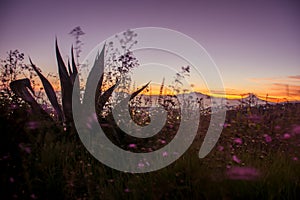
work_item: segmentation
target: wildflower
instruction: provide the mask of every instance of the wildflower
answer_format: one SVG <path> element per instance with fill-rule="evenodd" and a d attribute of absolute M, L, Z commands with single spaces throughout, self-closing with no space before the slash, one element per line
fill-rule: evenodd
<path fill-rule="evenodd" d="M 250 167 L 233 167 L 229 169 L 227 169 L 226 174 L 229 179 L 236 180 L 253 180 L 259 177 L 260 175 L 259 171 L 257 169 Z"/>
<path fill-rule="evenodd" d="M 271 135 L 270 137 L 268 134 L 264 134 L 265 141 L 268 143 L 272 141 Z"/>
<path fill-rule="evenodd" d="M 248 118 L 251 122 L 255 123 L 259 123 L 261 120 L 261 116 L 259 116 L 255 114 L 251 115 L 249 115 Z"/>
<path fill-rule="evenodd" d="M 298 125 L 293 128 L 293 133 L 296 134 L 300 134 L 300 125 Z"/>
<path fill-rule="evenodd" d="M 128 147 L 131 148 L 136 148 L 137 147 L 136 144 L 132 143 L 133 144 L 129 144 Z"/>
<path fill-rule="evenodd" d="M 298 157 L 294 156 L 296 157 L 293 157 L 293 161 L 298 161 Z"/>
<path fill-rule="evenodd" d="M 289 133 L 286 133 L 283 135 L 283 139 L 287 139 L 291 138 L 291 135 Z"/>
<path fill-rule="evenodd" d="M 232 158 L 233 161 L 237 163 L 240 163 L 242 161 L 235 155 L 233 155 Z"/>
<path fill-rule="evenodd" d="M 219 147 L 218 145 L 218 151 L 223 151 L 224 149 L 224 147 L 220 145 Z"/>
<path fill-rule="evenodd" d="M 36 129 L 37 129 L 39 125 L 39 122 L 35 121 L 29 121 L 26 125 L 28 129 L 33 129 L 31 130 Z"/>
<path fill-rule="evenodd" d="M 29 154 L 31 153 L 31 148 L 29 147 L 24 146 L 24 145 L 25 144 L 21 143 L 17 146 L 19 146 L 19 148 Z"/>
<path fill-rule="evenodd" d="M 161 144 L 165 144 L 167 142 L 164 140 L 160 140 Z"/>
<path fill-rule="evenodd" d="M 243 142 L 241 138 L 235 138 L 234 141 L 235 143 L 241 145 Z"/>
<path fill-rule="evenodd" d="M 140 162 L 139 164 L 138 162 L 138 167 L 141 168 L 143 168 L 145 166 L 144 163 Z"/>
<path fill-rule="evenodd" d="M 168 153 L 166 152 L 164 152 L 162 153 L 163 157 L 169 156 L 168 155 Z"/>
<path fill-rule="evenodd" d="M 127 188 L 123 191 L 127 193 L 131 191 Z"/>
<path fill-rule="evenodd" d="M 12 108 L 10 109 L 17 109 L 18 107 L 18 105 L 13 103 L 12 103 L 10 107 Z"/>
<path fill-rule="evenodd" d="M 12 177 L 10 177 L 9 180 L 11 183 L 14 183 L 14 178 Z"/>
<path fill-rule="evenodd" d="M 228 123 L 223 123 L 225 124 L 221 124 L 219 125 L 225 127 L 223 128 L 229 127 L 232 125 Z"/>
<path fill-rule="evenodd" d="M 30 195 L 31 199 L 37 199 L 36 195 L 34 194 L 32 194 Z"/>

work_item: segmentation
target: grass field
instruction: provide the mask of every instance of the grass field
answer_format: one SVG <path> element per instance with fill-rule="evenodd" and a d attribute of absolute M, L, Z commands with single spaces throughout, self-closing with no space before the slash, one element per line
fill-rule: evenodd
<path fill-rule="evenodd" d="M 198 134 L 192 145 L 182 157 L 167 167 L 151 173 L 135 174 L 120 172 L 105 166 L 89 154 L 79 139 L 76 133 L 66 132 L 55 121 L 36 119 L 29 114 L 26 104 L 13 106 L 2 100 L 0 117 L 1 143 L 0 160 L 1 172 L 0 193 L 2 199 L 300 199 L 300 104 L 283 104 L 255 107 L 238 108 L 227 112 L 226 120 L 222 134 L 215 148 L 203 159 L 199 159 L 198 153 L 209 123 L 210 116 L 201 116 Z M 160 143 L 153 141 L 153 145 Z M 165 153 L 162 157 L 169 155 Z M 169 133 L 164 133 L 166 137 Z"/>

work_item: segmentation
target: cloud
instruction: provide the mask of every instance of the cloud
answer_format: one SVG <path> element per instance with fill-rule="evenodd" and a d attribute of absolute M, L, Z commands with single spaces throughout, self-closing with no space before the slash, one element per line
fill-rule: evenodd
<path fill-rule="evenodd" d="M 267 82 L 277 80 L 281 78 L 278 77 L 264 77 L 260 78 L 249 78 L 247 79 L 251 82 L 259 83 L 263 82 Z"/>
<path fill-rule="evenodd" d="M 288 78 L 293 79 L 300 79 L 300 75 L 297 75 L 293 76 L 288 76 Z"/>
<path fill-rule="evenodd" d="M 277 77 L 269 77 L 251 78 L 246 79 L 251 82 L 263 84 L 271 84 L 275 82 L 279 84 L 282 84 L 299 85 L 300 75 L 289 75 L 291 76 Z"/>
<path fill-rule="evenodd" d="M 270 91 L 272 91 L 278 95 L 297 96 L 299 96 L 300 94 L 300 86 L 298 85 L 285 84 L 279 83 L 273 83 L 271 87 L 270 86 Z"/>

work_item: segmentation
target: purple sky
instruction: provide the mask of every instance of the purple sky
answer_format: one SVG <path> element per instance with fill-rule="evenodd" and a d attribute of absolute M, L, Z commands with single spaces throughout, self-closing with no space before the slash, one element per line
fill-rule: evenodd
<path fill-rule="evenodd" d="M 73 39 L 68 33 L 76 26 L 81 26 L 86 35 L 82 38 L 84 43 L 82 55 L 82 59 L 99 43 L 111 36 L 126 29 L 150 26 L 170 28 L 181 32 L 193 38 L 205 48 L 219 67 L 226 87 L 231 93 L 250 92 L 256 92 L 262 95 L 265 90 L 274 95 L 284 94 L 285 84 L 289 84 L 294 97 L 300 96 L 300 11 L 300 4 L 295 1 L 214 1 L 166 1 L 100 1 L 26 1 L 2 0 L 0 4 L 0 25 L 1 29 L 0 44 L 0 55 L 3 59 L 7 50 L 18 49 L 30 56 L 37 65 L 45 71 L 57 72 L 54 48 L 54 41 L 56 35 L 63 55 L 69 55 L 70 49 Z"/>

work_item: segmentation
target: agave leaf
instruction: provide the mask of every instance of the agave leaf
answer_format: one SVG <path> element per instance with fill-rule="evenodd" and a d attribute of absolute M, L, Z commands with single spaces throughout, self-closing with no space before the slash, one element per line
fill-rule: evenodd
<path fill-rule="evenodd" d="M 69 60 L 68 59 L 68 65 L 67 63 L 68 66 L 68 70 L 71 78 L 72 72 Z M 72 83 L 72 80 L 71 81 Z"/>
<path fill-rule="evenodd" d="M 138 90 L 133 93 L 132 94 L 130 98 L 131 101 L 134 97 L 135 97 L 147 87 L 150 83 L 150 80 L 148 83 Z"/>
<path fill-rule="evenodd" d="M 32 95 L 29 91 L 30 90 L 33 94 L 34 92 L 32 86 L 31 88 L 30 80 L 27 78 L 23 79 L 21 79 L 13 81 L 10 83 L 10 87 L 15 94 L 19 97 L 21 98 L 29 104 L 34 112 L 36 113 L 34 114 L 47 114 L 42 108 L 36 101 Z"/>
<path fill-rule="evenodd" d="M 73 93 L 76 93 L 74 94 L 76 95 L 73 94 L 73 97 L 76 96 L 76 99 L 73 98 L 73 100 L 75 100 L 76 105 L 79 105 L 80 101 L 80 85 L 78 72 L 75 62 L 73 50 L 73 46 L 72 45 L 71 52 L 71 58 L 72 68 L 72 72 L 70 71 L 71 74 L 70 75 L 71 80 L 73 87 Z"/>
<path fill-rule="evenodd" d="M 57 39 L 56 41 L 56 54 L 57 60 L 61 86 L 62 98 L 63 111 L 64 113 L 66 123 L 68 123 L 72 122 L 73 117 L 72 116 L 72 94 L 73 86 L 70 77 L 68 73 L 65 65 L 62 58 L 57 44 Z"/>
<path fill-rule="evenodd" d="M 95 95 L 97 92 L 97 96 L 101 96 L 99 95 L 99 91 L 102 86 L 103 77 L 104 69 L 104 58 L 105 44 L 100 54 L 98 53 L 95 59 L 94 64 L 91 70 L 87 79 L 86 87 L 85 91 L 84 98 L 83 102 L 86 103 L 91 102 L 92 99 L 90 98 L 95 98 Z M 97 81 L 98 82 L 97 87 L 95 90 L 90 88 L 93 88 L 93 84 Z"/>
<path fill-rule="evenodd" d="M 102 89 L 101 88 L 103 80 L 103 74 L 102 74 L 99 81 L 98 82 L 96 91 L 95 96 L 95 102 L 98 102 L 101 96 L 101 91 Z"/>
<path fill-rule="evenodd" d="M 63 114 L 61 108 L 59 104 L 54 90 L 51 84 L 50 83 L 37 68 L 33 63 L 31 59 L 29 58 L 31 65 L 34 70 L 38 75 L 45 89 L 46 94 L 48 98 L 49 99 L 51 104 L 55 110 L 58 116 L 58 118 L 61 122 L 63 119 Z"/>
<path fill-rule="evenodd" d="M 115 84 L 108 89 L 101 95 L 101 89 L 103 80 L 104 66 L 104 60 L 105 44 L 100 54 L 98 53 L 95 59 L 94 64 L 89 74 L 89 76 L 87 80 L 85 93 L 83 103 L 86 103 L 93 102 L 91 101 L 94 96 L 95 99 L 96 109 L 98 112 L 102 110 L 104 105 L 108 100 L 111 95 L 118 84 L 118 83 Z M 91 90 L 95 81 L 98 81 L 97 86 L 95 90 Z"/>
<path fill-rule="evenodd" d="M 77 76 L 78 74 L 78 72 L 75 62 L 73 50 L 73 45 L 71 48 L 71 55 L 72 69 L 72 73 L 71 70 L 70 71 L 69 69 L 71 78 L 73 84 L 75 83 L 73 82 L 78 80 L 76 80 L 75 79 L 76 77 L 78 78 L 78 79 L 79 82 L 79 77 L 78 77 Z"/>
<path fill-rule="evenodd" d="M 69 80 L 69 75 L 67 71 L 66 67 L 62 58 L 58 47 L 57 41 L 57 39 L 55 43 L 56 47 L 56 54 L 59 71 L 59 75 L 61 79 L 62 77 L 64 82 L 65 81 L 68 82 Z"/>
<path fill-rule="evenodd" d="M 97 112 L 102 111 L 103 107 L 108 100 L 111 95 L 118 84 L 117 82 L 116 84 L 115 84 L 108 89 L 100 96 L 99 95 L 97 99 L 97 97 L 96 95 L 97 100 L 96 98 L 96 100 L 97 104 L 96 102 L 96 110 L 99 111 Z"/>

